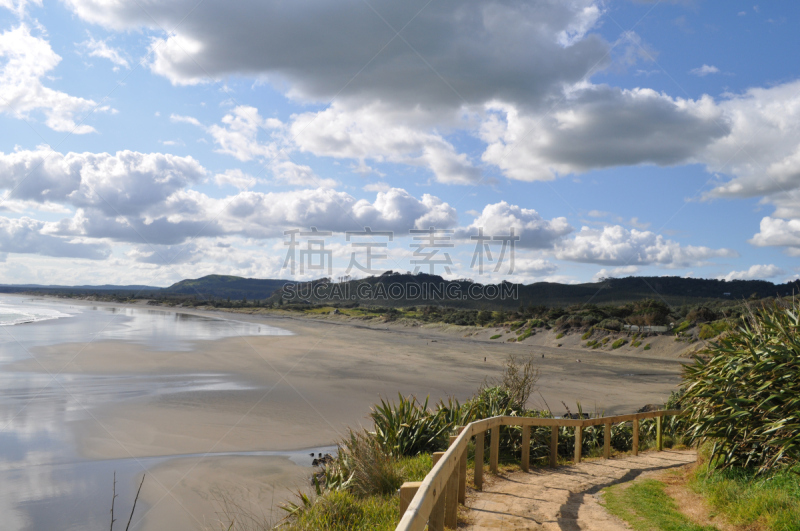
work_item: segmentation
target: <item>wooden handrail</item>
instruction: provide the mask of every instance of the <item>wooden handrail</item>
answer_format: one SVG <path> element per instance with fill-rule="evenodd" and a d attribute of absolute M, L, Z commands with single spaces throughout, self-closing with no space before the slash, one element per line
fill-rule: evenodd
<path fill-rule="evenodd" d="M 633 421 L 638 431 L 638 420 L 657 417 L 657 450 L 662 450 L 661 417 L 680 414 L 681 410 L 660 410 L 642 413 L 583 419 L 567 419 L 501 416 L 493 417 L 473 422 L 462 428 L 460 434 L 452 439 L 450 446 L 421 483 L 415 483 L 416 492 L 403 515 L 395 531 L 422 531 L 427 524 L 436 503 L 445 493 L 449 481 L 463 482 L 465 478 L 459 478 L 462 460 L 469 441 L 474 436 L 483 434 L 489 430 L 495 430 L 501 426 L 519 426 L 525 428 L 536 426 L 551 426 L 554 433 L 551 442 L 551 452 L 557 449 L 557 431 L 559 427 L 574 427 L 582 432 L 583 427 L 599 425 L 607 425 Z M 605 442 L 606 448 L 604 454 L 607 458 L 610 454 L 610 437 L 606 437 Z M 580 461 L 580 449 L 576 443 L 575 461 Z M 638 453 L 638 432 L 634 439 L 634 452 Z M 491 438 L 495 441 L 499 440 L 493 431 Z M 429 531 L 442 531 L 433 528 L 429 526 Z M 551 466 L 556 464 L 551 455 Z M 528 463 L 523 463 L 523 468 L 527 468 Z M 484 467 L 482 462 L 476 466 Z M 576 436 L 576 442 L 581 439 Z"/>

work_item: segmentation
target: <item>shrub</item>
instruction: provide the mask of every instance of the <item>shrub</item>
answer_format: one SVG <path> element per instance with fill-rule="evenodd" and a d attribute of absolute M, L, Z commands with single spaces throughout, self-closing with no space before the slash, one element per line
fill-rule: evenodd
<path fill-rule="evenodd" d="M 563 333 L 559 333 L 556 335 L 556 339 L 560 339 L 564 337 L 565 334 Z"/>
<path fill-rule="evenodd" d="M 631 342 L 631 345 L 632 347 L 637 348 L 641 345 L 641 341 L 635 340 Z"/>
<path fill-rule="evenodd" d="M 584 333 L 581 337 L 582 340 L 586 340 L 590 338 L 593 332 L 593 329 L 589 329 L 588 331 Z"/>
<path fill-rule="evenodd" d="M 686 317 L 687 321 L 692 322 L 707 322 L 712 321 L 718 318 L 717 312 L 710 308 L 703 306 L 692 310 L 688 313 Z"/>
<path fill-rule="evenodd" d="M 698 335 L 699 338 L 705 340 L 713 338 L 717 336 L 725 331 L 729 328 L 727 321 L 722 320 L 711 323 L 703 324 L 700 331 Z"/>
<path fill-rule="evenodd" d="M 501 334 L 497 334 L 492 336 L 489 338 L 493 340 L 496 339 L 497 339 L 501 337 Z"/>
<path fill-rule="evenodd" d="M 593 347 L 598 343 L 597 340 L 590 340 L 589 342 L 588 340 L 585 346 L 588 347 Z"/>
<path fill-rule="evenodd" d="M 652 349 L 651 348 L 651 347 L 650 343 L 647 343 L 643 348 L 644 351 Z"/>
<path fill-rule="evenodd" d="M 414 396 L 407 398 L 400 395 L 398 404 L 381 399 L 380 405 L 375 404 L 370 414 L 375 426 L 374 435 L 387 453 L 396 456 L 412 456 L 424 452 L 432 452 L 448 446 L 449 427 L 442 422 L 440 417 L 433 412 L 428 410 L 428 397 L 421 405 Z"/>
<path fill-rule="evenodd" d="M 688 320 L 681 322 L 678 326 L 673 329 L 673 332 L 678 333 L 682 332 L 691 327 L 692 323 Z"/>
<path fill-rule="evenodd" d="M 623 323 L 616 319 L 603 319 L 597 326 L 603 329 L 615 331 L 621 331 L 623 327 Z"/>
<path fill-rule="evenodd" d="M 369 433 L 350 431 L 349 436 L 339 443 L 338 458 L 330 466 L 326 467 L 326 484 L 328 488 L 344 488 L 359 496 L 381 495 L 394 493 L 403 482 L 403 472 L 398 463 L 382 446 L 380 441 Z M 331 468 L 330 477 L 347 478 L 342 484 L 333 485 L 327 481 L 328 475 L 328 468 Z"/>
<path fill-rule="evenodd" d="M 684 380 L 688 388 L 684 402 L 691 418 L 691 435 L 694 440 L 705 438 L 713 441 L 711 464 L 724 468 L 733 466 L 756 467 L 762 472 L 782 463 L 795 463 L 800 457 L 800 343 L 797 336 L 800 329 L 800 300 L 783 305 L 776 303 L 744 317 L 739 328 L 701 352 L 694 364 L 684 367 Z"/>
<path fill-rule="evenodd" d="M 313 502 L 309 500 L 301 510 L 294 510 L 296 506 L 292 507 L 294 518 L 290 519 L 281 529 L 292 531 L 318 530 L 322 529 L 330 531 L 367 530 L 392 530 L 396 527 L 397 504 L 396 497 L 377 497 L 360 498 L 346 491 L 330 491 L 320 496 Z"/>
<path fill-rule="evenodd" d="M 612 349 L 617 349 L 626 344 L 628 340 L 624 338 L 620 338 L 612 343 Z"/>

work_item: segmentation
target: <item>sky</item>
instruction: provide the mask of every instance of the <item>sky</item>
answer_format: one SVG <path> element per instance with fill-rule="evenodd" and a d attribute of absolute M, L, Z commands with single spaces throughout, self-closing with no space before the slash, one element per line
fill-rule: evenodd
<path fill-rule="evenodd" d="M 786 281 L 800 277 L 800 35 L 798 2 L 595 0 L 406 0 L 266 1 L 170 0 L 0 0 L 0 283 L 166 285 L 214 273 L 259 278 L 361 277 L 384 271 L 420 271 L 482 282 L 584 282 L 635 275 Z"/>

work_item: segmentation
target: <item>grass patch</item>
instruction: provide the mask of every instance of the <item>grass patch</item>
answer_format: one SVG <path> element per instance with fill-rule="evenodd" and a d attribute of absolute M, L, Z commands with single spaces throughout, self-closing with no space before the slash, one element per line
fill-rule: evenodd
<path fill-rule="evenodd" d="M 642 342 L 637 340 L 634 340 L 631 344 L 632 347 L 637 348 L 641 345 Z"/>
<path fill-rule="evenodd" d="M 678 333 L 682 332 L 686 330 L 692 326 L 691 322 L 687 320 L 685 320 L 673 329 L 673 332 Z"/>
<path fill-rule="evenodd" d="M 726 320 L 719 320 L 711 323 L 703 324 L 699 332 L 698 337 L 704 340 L 711 339 L 728 330 L 730 326 Z"/>
<path fill-rule="evenodd" d="M 647 343 L 643 348 L 643 350 L 650 350 L 651 348 L 651 347 L 650 343 Z"/>
<path fill-rule="evenodd" d="M 591 341 L 587 341 L 586 345 L 584 346 L 588 347 L 586 348 L 593 347 L 598 344 L 597 340 L 589 340 Z"/>
<path fill-rule="evenodd" d="M 590 338 L 593 332 L 593 329 L 591 328 L 581 336 L 582 341 L 583 340 L 586 340 Z"/>
<path fill-rule="evenodd" d="M 496 339 L 497 339 L 501 337 L 501 334 L 496 334 L 492 336 L 489 338 L 493 340 Z"/>
<path fill-rule="evenodd" d="M 534 332 L 533 328 L 528 327 L 518 338 L 518 341 L 522 341 L 527 338 L 531 336 Z"/>
<path fill-rule="evenodd" d="M 391 530 L 395 529 L 399 507 L 399 498 L 393 495 L 375 496 L 360 498 L 346 491 L 328 491 L 317 499 L 310 507 L 299 512 L 298 516 L 281 528 L 293 531 L 318 530 L 338 531 L 357 530 Z"/>
<path fill-rule="evenodd" d="M 800 476 L 788 470 L 783 470 L 764 476 L 755 476 L 755 471 L 736 468 L 708 472 L 707 464 L 696 469 L 689 482 L 690 488 L 704 496 L 711 506 L 723 513 L 733 524 L 770 530 L 791 531 L 800 530 Z"/>
<path fill-rule="evenodd" d="M 556 335 L 556 339 L 560 339 L 564 337 L 564 333 L 559 333 Z"/>
<path fill-rule="evenodd" d="M 612 343 L 612 349 L 617 349 L 626 344 L 628 340 L 624 338 L 620 338 Z"/>
<path fill-rule="evenodd" d="M 605 489 L 605 506 L 610 513 L 625 521 L 636 531 L 718 531 L 716 527 L 702 526 L 695 524 L 679 511 L 674 501 L 665 491 L 665 486 L 662 482 L 654 480 L 645 480 L 636 482 L 629 486 L 617 485 Z"/>

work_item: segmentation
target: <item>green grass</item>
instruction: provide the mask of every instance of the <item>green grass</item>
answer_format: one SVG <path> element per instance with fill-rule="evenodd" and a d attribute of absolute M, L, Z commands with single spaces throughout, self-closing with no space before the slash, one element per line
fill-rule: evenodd
<path fill-rule="evenodd" d="M 357 530 L 394 530 L 399 520 L 399 499 L 395 494 L 382 495 L 358 496 L 347 491 L 337 490 L 324 492 L 312 505 L 299 511 L 297 517 L 290 519 L 287 526 L 281 528 L 289 531 L 322 530 L 334 531 Z M 413 457 L 400 457 L 395 464 L 402 473 L 404 481 L 422 481 L 432 468 L 431 454 L 424 453 Z"/>
<path fill-rule="evenodd" d="M 589 342 L 588 340 L 585 346 L 588 347 L 593 347 L 598 344 L 597 340 L 590 340 Z"/>
<path fill-rule="evenodd" d="M 290 531 L 321 530 L 333 531 L 362 530 L 394 530 L 397 522 L 399 510 L 399 498 L 393 495 L 359 498 L 345 491 L 331 491 L 318 498 L 310 508 L 302 511 L 298 517 L 282 528 Z"/>
<path fill-rule="evenodd" d="M 593 332 L 593 329 L 591 328 L 581 336 L 582 341 L 583 340 L 586 340 L 590 338 Z"/>
<path fill-rule="evenodd" d="M 631 344 L 632 347 L 636 348 L 640 346 L 642 341 L 634 340 Z"/>
<path fill-rule="evenodd" d="M 676 326 L 673 330 L 674 333 L 678 333 L 682 332 L 686 330 L 693 325 L 692 324 L 689 320 L 681 322 L 678 326 Z"/>
<path fill-rule="evenodd" d="M 689 486 L 708 500 L 709 504 L 727 517 L 732 523 L 750 528 L 751 526 L 778 531 L 791 531 L 800 530 L 800 476 L 790 471 L 784 470 L 765 476 L 755 476 L 753 471 L 734 468 L 712 472 L 709 476 L 707 466 L 699 466 L 690 479 Z"/>
<path fill-rule="evenodd" d="M 620 485 L 612 486 L 605 490 L 605 506 L 609 512 L 625 521 L 636 531 L 717 531 L 716 527 L 700 526 L 690 521 L 686 516 L 679 512 L 674 501 L 665 491 L 665 485 L 661 482 L 654 480 L 643 480 L 626 487 Z"/>
<path fill-rule="evenodd" d="M 501 334 L 497 334 L 492 336 L 489 338 L 493 340 L 496 339 L 497 339 L 501 337 Z"/>
<path fill-rule="evenodd" d="M 559 333 L 556 335 L 556 339 L 560 339 L 564 337 L 564 333 Z"/>
<path fill-rule="evenodd" d="M 612 343 L 612 349 L 617 349 L 626 344 L 628 340 L 624 338 L 620 338 Z"/>
<path fill-rule="evenodd" d="M 651 347 L 650 343 L 647 343 L 643 348 L 643 350 L 650 350 L 651 348 Z"/>

